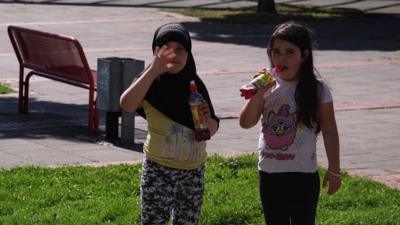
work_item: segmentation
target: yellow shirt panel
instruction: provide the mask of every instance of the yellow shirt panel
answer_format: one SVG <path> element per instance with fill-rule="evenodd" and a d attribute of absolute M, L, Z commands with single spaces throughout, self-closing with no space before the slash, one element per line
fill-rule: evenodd
<path fill-rule="evenodd" d="M 164 166 L 181 169 L 194 169 L 201 165 L 207 159 L 206 146 L 206 142 L 203 141 L 199 142 L 194 139 L 194 131 L 180 124 L 173 121 L 160 112 L 145 100 L 142 105 L 142 106 L 146 115 L 146 119 L 148 124 L 148 134 L 143 149 L 145 154 L 153 161 Z"/>

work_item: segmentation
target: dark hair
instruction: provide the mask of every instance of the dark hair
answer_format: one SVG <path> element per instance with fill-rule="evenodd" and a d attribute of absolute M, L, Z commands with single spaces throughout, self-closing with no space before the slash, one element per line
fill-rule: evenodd
<path fill-rule="evenodd" d="M 289 21 L 275 27 L 271 36 L 268 42 L 267 51 L 272 66 L 274 66 L 271 59 L 271 52 L 273 45 L 275 39 L 287 41 L 295 45 L 299 48 L 304 59 L 300 67 L 298 82 L 295 93 L 295 98 L 297 109 L 297 123 L 300 122 L 309 128 L 313 128 L 313 122 L 317 122 L 316 133 L 319 133 L 319 123 L 317 117 L 318 98 L 318 93 L 320 89 L 320 83 L 317 79 L 316 71 L 313 64 L 312 44 L 311 37 L 311 31 L 304 25 L 293 21 Z"/>

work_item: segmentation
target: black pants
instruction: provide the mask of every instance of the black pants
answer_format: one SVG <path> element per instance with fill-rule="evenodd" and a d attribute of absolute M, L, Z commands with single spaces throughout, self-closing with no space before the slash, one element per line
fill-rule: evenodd
<path fill-rule="evenodd" d="M 320 180 L 318 172 L 312 173 L 267 173 L 260 170 L 260 196 L 264 212 L 265 220 L 267 225 L 315 225 L 315 220 L 316 212 L 320 190 Z"/>

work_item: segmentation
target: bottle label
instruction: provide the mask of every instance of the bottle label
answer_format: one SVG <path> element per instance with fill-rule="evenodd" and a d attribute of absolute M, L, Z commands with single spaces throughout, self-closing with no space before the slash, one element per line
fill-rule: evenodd
<path fill-rule="evenodd" d="M 201 95 L 197 90 L 197 89 L 196 85 L 194 81 L 190 81 L 190 89 L 191 93 L 189 97 L 189 103 L 194 124 L 195 131 L 194 132 L 194 136 L 197 141 L 204 141 L 210 139 L 210 132 L 207 125 L 205 118 L 203 114 L 199 113 L 199 107 L 204 101 L 203 97 Z"/>
<path fill-rule="evenodd" d="M 250 82 L 255 85 L 258 89 L 262 87 L 266 86 L 271 83 L 271 82 L 273 79 L 271 74 L 266 71 L 255 78 Z"/>
<path fill-rule="evenodd" d="M 191 106 L 191 110 L 194 123 L 195 129 L 207 129 L 207 122 L 206 124 L 204 116 L 200 115 L 199 112 L 198 105 L 194 106 Z"/>

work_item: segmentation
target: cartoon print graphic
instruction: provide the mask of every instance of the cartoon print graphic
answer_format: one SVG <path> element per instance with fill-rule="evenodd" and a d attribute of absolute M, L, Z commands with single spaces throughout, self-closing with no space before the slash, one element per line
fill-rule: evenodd
<path fill-rule="evenodd" d="M 183 131 L 183 127 L 178 125 L 177 123 L 172 123 L 170 128 L 167 134 L 166 138 L 166 142 L 164 146 L 164 148 L 165 156 L 168 158 L 174 159 L 178 158 L 179 154 L 178 150 L 180 149 L 180 141 Z"/>
<path fill-rule="evenodd" d="M 296 134 L 296 126 L 295 113 L 290 114 L 290 106 L 286 104 L 282 105 L 277 114 L 273 111 L 269 112 L 267 120 L 264 122 L 262 130 L 264 134 L 265 143 L 269 148 L 277 150 L 281 150 L 286 151 L 293 142 L 295 138 Z"/>
<path fill-rule="evenodd" d="M 167 133 L 165 145 L 163 147 L 163 155 L 165 158 L 177 160 L 182 161 L 194 161 L 201 157 L 201 151 L 203 142 L 195 142 L 193 129 L 192 130 L 172 121 L 169 131 Z"/>

